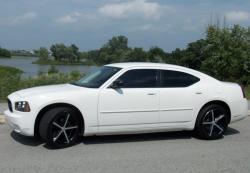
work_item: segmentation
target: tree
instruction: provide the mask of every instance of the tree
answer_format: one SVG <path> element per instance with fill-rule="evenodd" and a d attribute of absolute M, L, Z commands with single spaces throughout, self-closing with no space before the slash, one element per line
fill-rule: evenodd
<path fill-rule="evenodd" d="M 55 59 L 56 60 L 60 61 L 61 60 L 63 56 L 62 56 L 64 53 L 65 48 L 66 48 L 64 44 L 55 44 L 51 46 L 50 49 L 52 53 L 52 55 Z"/>
<path fill-rule="evenodd" d="M 99 59 L 99 50 L 92 50 L 85 53 L 86 61 L 85 59 L 86 64 L 97 65 L 102 65 Z"/>
<path fill-rule="evenodd" d="M 186 49 L 180 52 L 181 54 L 179 58 L 179 63 L 184 66 L 194 69 L 199 69 L 201 66 L 202 61 L 204 61 L 205 60 L 207 56 L 205 53 L 205 51 L 207 44 L 206 40 L 202 39 L 201 39 L 194 42 L 189 43 Z"/>
<path fill-rule="evenodd" d="M 78 62 L 80 61 L 80 57 L 79 48 L 74 44 L 72 44 L 72 45 L 68 47 L 61 43 L 62 44 L 56 44 L 52 45 L 50 49 L 52 53 L 52 56 L 56 59 L 54 60 L 61 61 L 65 61 L 73 63 L 74 62 Z"/>
<path fill-rule="evenodd" d="M 4 57 L 9 58 L 11 57 L 11 55 L 10 51 L 9 51 L 6 49 L 0 47 L 0 57 Z"/>
<path fill-rule="evenodd" d="M 109 40 L 108 43 L 107 43 L 102 47 L 104 48 L 112 50 L 112 51 L 120 49 L 124 49 L 122 50 L 128 49 L 128 41 L 127 37 L 123 36 L 114 36 L 116 37 L 111 37 L 113 38 Z"/>
<path fill-rule="evenodd" d="M 49 59 L 49 51 L 46 49 L 48 48 L 42 47 L 41 48 L 35 51 L 36 55 L 40 58 L 38 59 L 45 61 Z"/>
<path fill-rule="evenodd" d="M 70 47 L 70 48 L 72 52 L 72 57 L 75 59 L 73 60 L 79 62 L 80 60 L 80 55 L 79 48 L 74 44 L 73 43 Z"/>
<path fill-rule="evenodd" d="M 178 48 L 175 49 L 175 50 L 170 53 L 170 57 L 168 59 L 167 63 L 181 65 L 185 66 L 184 65 L 182 61 L 183 57 L 185 57 L 186 51 L 184 50 L 182 50 Z"/>
<path fill-rule="evenodd" d="M 166 53 L 163 51 L 164 50 L 158 47 L 152 47 L 148 52 L 148 61 L 153 62 L 163 62 L 166 58 Z"/>
<path fill-rule="evenodd" d="M 236 25 L 231 28 L 220 28 L 213 26 L 209 26 L 207 30 L 207 34 L 206 38 L 207 44 L 205 51 L 206 59 L 202 63 L 201 70 L 202 70 L 222 80 L 228 80 L 237 81 L 243 84 L 246 84 L 250 82 L 250 56 L 249 52 L 250 48 L 250 35 L 249 28 L 240 27 L 239 25 Z"/>
<path fill-rule="evenodd" d="M 143 62 L 147 61 L 147 52 L 146 52 L 141 48 L 137 48 L 137 47 L 135 48 L 130 52 L 128 56 L 125 60 L 125 61 L 130 62 Z"/>
<path fill-rule="evenodd" d="M 146 51 L 142 48 L 137 47 L 133 48 L 128 47 L 128 38 L 124 36 L 117 36 L 113 37 L 99 49 L 84 52 L 80 52 L 77 46 L 73 44 L 68 47 L 63 44 L 58 44 L 52 45 L 50 49 L 56 60 L 61 61 L 66 61 L 71 62 L 80 61 L 80 59 L 87 64 L 96 65 L 100 65 L 118 62 L 162 62 L 180 65 L 202 71 L 222 80 L 226 80 L 235 81 L 246 85 L 250 83 L 250 27 L 247 28 L 236 25 L 230 28 L 219 28 L 221 27 L 210 25 L 207 29 L 205 38 L 189 43 L 185 49 L 180 49 L 178 48 L 169 53 L 158 47 L 153 47 Z"/>
<path fill-rule="evenodd" d="M 111 39 L 105 44 L 102 46 L 98 52 L 98 58 L 97 60 L 98 64 L 106 64 L 111 63 L 124 61 L 126 58 L 130 49 L 128 47 L 128 41 L 127 37 L 123 36 L 116 36 Z"/>

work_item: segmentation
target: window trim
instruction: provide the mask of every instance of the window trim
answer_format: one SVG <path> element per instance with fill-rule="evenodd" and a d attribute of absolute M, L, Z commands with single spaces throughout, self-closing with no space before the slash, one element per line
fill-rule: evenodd
<path fill-rule="evenodd" d="M 160 88 L 160 69 L 156 68 L 144 67 L 140 67 L 136 68 L 131 68 L 127 69 L 120 74 L 108 84 L 106 88 L 109 89 L 113 89 L 111 88 L 110 87 L 110 86 L 114 81 L 118 79 L 123 75 L 128 72 L 134 70 L 156 70 L 156 86 L 154 87 L 132 87 L 134 88 L 121 87 L 121 89 L 151 89 Z"/>
<path fill-rule="evenodd" d="M 195 75 L 193 74 L 191 74 L 187 72 L 181 71 L 174 69 L 159 69 L 159 73 L 160 75 L 159 79 L 160 79 L 159 81 L 160 85 L 159 83 L 159 88 L 187 88 L 192 86 L 193 85 L 198 83 L 198 81 L 199 83 L 201 79 Z M 163 71 L 173 71 L 183 73 L 196 77 L 198 79 L 197 82 L 193 83 L 192 84 L 187 86 L 183 86 L 177 87 L 178 86 L 170 87 L 163 86 Z"/>
<path fill-rule="evenodd" d="M 157 74 L 157 86 L 151 89 L 162 88 L 187 88 L 192 86 L 200 82 L 202 79 L 198 74 L 192 73 L 188 71 L 185 71 L 181 69 L 169 67 L 170 68 L 160 67 L 156 67 L 150 66 L 144 67 L 140 66 L 136 66 L 136 67 L 123 68 L 118 72 L 102 85 L 99 89 L 113 89 L 108 87 L 117 79 L 121 76 L 128 71 L 132 70 L 147 69 L 153 69 L 158 71 Z M 200 80 L 191 85 L 184 87 L 164 87 L 162 84 L 162 80 L 161 71 L 165 71 L 163 70 L 174 71 L 186 73 L 195 77 L 199 79 Z M 123 89 L 149 89 L 151 88 L 120 88 Z"/>

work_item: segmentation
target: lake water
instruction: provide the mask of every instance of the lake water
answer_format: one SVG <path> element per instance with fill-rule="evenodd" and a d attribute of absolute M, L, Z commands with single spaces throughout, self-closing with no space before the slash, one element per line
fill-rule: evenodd
<path fill-rule="evenodd" d="M 30 77 L 35 76 L 40 72 L 47 72 L 51 65 L 45 65 L 33 64 L 31 63 L 37 60 L 37 58 L 35 57 L 14 57 L 10 58 L 0 58 L 0 65 L 14 67 L 19 69 L 23 71 L 22 77 Z M 69 73 L 72 71 L 76 70 L 80 72 L 81 73 L 87 73 L 90 71 L 94 70 L 96 67 L 97 66 L 93 66 L 75 65 L 54 65 L 59 72 L 64 73 Z"/>

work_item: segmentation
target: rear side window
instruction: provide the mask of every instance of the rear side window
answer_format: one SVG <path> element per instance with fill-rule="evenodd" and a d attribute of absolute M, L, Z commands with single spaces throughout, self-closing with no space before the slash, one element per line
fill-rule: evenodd
<path fill-rule="evenodd" d="M 190 74 L 178 71 L 166 70 L 161 70 L 161 86 L 164 87 L 172 88 L 175 87 L 187 87 L 193 84 L 198 82 L 200 79 Z"/>
<path fill-rule="evenodd" d="M 123 88 L 155 88 L 157 85 L 157 70 L 153 69 L 138 69 L 134 70 L 131 70 L 126 72 L 121 76 L 119 78 L 123 83 L 122 89 Z"/>

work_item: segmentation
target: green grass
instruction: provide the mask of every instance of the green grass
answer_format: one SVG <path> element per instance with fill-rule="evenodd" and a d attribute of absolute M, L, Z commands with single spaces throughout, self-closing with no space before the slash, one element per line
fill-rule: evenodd
<path fill-rule="evenodd" d="M 74 62 L 60 61 L 53 60 L 49 59 L 51 60 L 38 60 L 31 63 L 35 64 L 48 65 L 86 65 L 85 63 L 81 62 Z"/>

